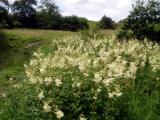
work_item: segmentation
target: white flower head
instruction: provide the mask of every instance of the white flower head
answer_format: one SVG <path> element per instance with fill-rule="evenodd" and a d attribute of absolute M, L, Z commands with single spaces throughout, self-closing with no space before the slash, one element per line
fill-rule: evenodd
<path fill-rule="evenodd" d="M 42 90 L 38 95 L 39 100 L 42 100 L 45 96 L 44 97 L 44 92 Z"/>
<path fill-rule="evenodd" d="M 96 95 L 92 98 L 95 100 L 97 100 L 97 95 Z"/>
<path fill-rule="evenodd" d="M 41 68 L 40 71 L 40 73 L 45 73 L 45 68 Z"/>
<path fill-rule="evenodd" d="M 102 75 L 98 73 L 95 73 L 94 77 L 94 81 L 97 83 L 99 83 L 102 79 Z"/>
<path fill-rule="evenodd" d="M 45 80 L 46 85 L 50 85 L 52 81 L 52 78 L 50 77 L 46 77 Z"/>
<path fill-rule="evenodd" d="M 7 96 L 6 93 L 1 93 L 1 96 L 4 98 Z"/>
<path fill-rule="evenodd" d="M 131 74 L 135 74 L 137 70 L 136 64 L 133 62 L 131 62 L 130 65 L 130 70 Z"/>
<path fill-rule="evenodd" d="M 55 84 L 58 88 L 59 87 L 63 84 L 61 80 L 62 79 L 57 79 L 55 80 Z"/>
<path fill-rule="evenodd" d="M 15 80 L 11 77 L 8 79 L 11 81 Z"/>
<path fill-rule="evenodd" d="M 48 102 L 44 102 L 44 104 L 43 108 L 45 112 L 51 112 L 51 107 Z"/>
<path fill-rule="evenodd" d="M 55 113 L 57 118 L 60 119 L 64 116 L 64 113 L 60 110 L 58 109 Z"/>
<path fill-rule="evenodd" d="M 81 83 L 79 82 L 75 84 L 78 86 L 76 87 L 80 87 L 81 85 Z"/>
<path fill-rule="evenodd" d="M 82 72 L 86 70 L 86 65 L 82 63 L 79 63 L 78 65 L 81 72 L 82 70 Z"/>
<path fill-rule="evenodd" d="M 82 113 L 79 118 L 81 119 L 79 120 L 87 120 Z"/>

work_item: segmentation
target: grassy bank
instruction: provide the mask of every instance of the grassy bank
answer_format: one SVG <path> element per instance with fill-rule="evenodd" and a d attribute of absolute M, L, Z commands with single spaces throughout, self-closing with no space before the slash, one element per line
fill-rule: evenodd
<path fill-rule="evenodd" d="M 32 52 L 39 48 L 39 47 L 43 47 L 46 50 L 46 52 L 49 47 L 52 40 L 57 39 L 61 37 L 68 36 L 76 33 L 62 31 L 44 30 L 33 30 L 21 29 L 17 29 L 15 30 L 4 30 L 7 36 L 7 40 L 9 43 L 9 48 L 4 50 L 1 50 L 0 53 L 0 93 L 3 93 L 11 85 L 13 85 L 9 83 L 13 83 L 15 84 L 23 79 L 24 79 L 24 63 L 28 62 L 32 55 Z"/>

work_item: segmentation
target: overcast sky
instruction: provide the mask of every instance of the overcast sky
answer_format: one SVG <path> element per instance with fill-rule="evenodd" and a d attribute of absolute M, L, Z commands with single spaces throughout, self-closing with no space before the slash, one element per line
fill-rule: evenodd
<path fill-rule="evenodd" d="M 104 15 L 108 16 L 115 20 L 115 21 L 119 21 L 119 20 L 123 19 L 128 16 L 129 12 L 132 8 L 132 4 L 134 4 L 136 0 L 54 0 L 55 2 L 59 7 L 62 14 L 62 15 L 66 16 L 71 15 L 77 15 L 81 17 L 85 17 L 89 19 L 89 20 L 93 20 L 97 21 L 98 20 Z M 12 1 L 16 1 L 14 0 L 9 0 Z M 146 1 L 148 0 L 143 0 Z"/>

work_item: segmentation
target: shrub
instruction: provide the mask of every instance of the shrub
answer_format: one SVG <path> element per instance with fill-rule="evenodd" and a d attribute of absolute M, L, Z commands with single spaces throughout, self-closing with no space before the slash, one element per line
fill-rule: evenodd
<path fill-rule="evenodd" d="M 13 23 L 13 27 L 18 28 L 22 28 L 22 26 L 21 22 L 17 21 L 14 21 Z"/>
<path fill-rule="evenodd" d="M 66 16 L 68 17 L 64 17 L 63 20 L 63 24 L 61 25 L 61 29 L 75 31 L 86 29 L 89 27 L 88 22 L 88 20 L 84 18 L 82 18 L 75 16 Z"/>
<path fill-rule="evenodd" d="M 117 36 L 116 34 L 117 39 L 122 40 L 127 40 L 135 38 L 134 34 L 132 30 L 126 31 L 128 30 L 120 30 L 117 34 Z"/>
<path fill-rule="evenodd" d="M 153 71 L 155 71 L 159 68 L 160 58 L 160 54 L 159 52 L 160 48 L 158 44 L 144 41 L 144 43 L 133 40 L 127 41 L 122 44 L 114 38 L 107 39 L 105 38 L 83 39 L 78 36 L 74 36 L 66 38 L 53 41 L 52 48 L 52 54 L 45 54 L 40 50 L 34 53 L 33 59 L 25 66 L 27 78 L 26 83 L 18 88 L 9 96 L 7 100 L 7 104 L 6 108 L 10 108 L 5 112 L 1 114 L 7 118 L 5 119 L 46 119 L 50 120 L 55 119 L 73 119 L 77 120 L 82 119 L 93 119 L 100 120 L 104 119 L 111 120 L 129 119 L 127 118 L 129 107 L 125 107 L 125 104 L 127 104 L 129 98 L 125 99 L 126 92 L 122 89 L 127 88 L 130 86 L 130 81 L 134 81 L 136 77 L 137 69 L 139 69 L 139 65 L 145 68 L 145 64 L 148 58 L 145 56 L 150 55 L 150 64 L 152 67 Z M 135 114 L 129 114 L 133 116 Z"/>
<path fill-rule="evenodd" d="M 160 41 L 160 36 L 159 38 L 160 32 L 160 23 L 158 24 L 153 24 L 149 26 L 150 32 L 151 33 L 147 36 L 152 40 Z"/>
<path fill-rule="evenodd" d="M 105 29 L 114 29 L 115 28 L 115 24 L 114 20 L 113 22 L 111 18 L 104 16 L 103 16 L 98 24 L 100 28 Z"/>
<path fill-rule="evenodd" d="M 160 32 L 154 31 L 155 26 L 160 23 L 160 3 L 159 1 L 149 0 L 149 1 L 146 5 L 145 3 L 141 1 L 137 1 L 136 5 L 134 5 L 133 10 L 130 14 L 124 21 L 124 23 L 122 29 L 125 30 L 132 30 L 134 34 L 134 36 L 138 39 L 142 40 L 147 37 L 148 38 L 152 40 L 158 41 L 160 40 L 159 36 L 158 38 Z"/>

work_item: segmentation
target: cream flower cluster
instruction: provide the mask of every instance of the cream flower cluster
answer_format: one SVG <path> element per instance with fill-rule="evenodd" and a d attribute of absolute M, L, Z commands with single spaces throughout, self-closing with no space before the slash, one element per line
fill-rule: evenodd
<path fill-rule="evenodd" d="M 93 39 L 86 41 L 82 39 L 78 36 L 74 36 L 58 40 L 53 41 L 53 47 L 57 47 L 54 53 L 46 56 L 42 54 L 40 50 L 34 53 L 35 58 L 31 60 L 29 65 L 26 65 L 26 73 L 32 83 L 44 83 L 49 84 L 56 81 L 59 83 L 55 83 L 59 86 L 63 83 L 51 73 L 51 75 L 49 70 L 53 68 L 66 68 L 71 67 L 78 66 L 81 72 L 83 72 L 87 77 L 89 69 L 88 69 L 92 67 L 95 71 L 95 78 L 94 80 L 98 82 L 102 81 L 108 85 L 115 78 L 123 77 L 128 78 L 134 77 L 135 73 L 140 62 L 144 64 L 147 58 L 146 56 L 149 56 L 150 63 L 155 71 L 159 67 L 160 63 L 160 52 L 159 54 L 160 49 L 159 45 L 154 43 L 145 41 L 144 43 L 134 40 L 126 41 L 122 43 L 118 42 L 114 37 L 106 39 Z"/>
<path fill-rule="evenodd" d="M 140 42 L 136 40 L 132 40 L 128 41 L 120 42 L 113 37 L 101 39 L 93 39 L 87 40 L 83 39 L 79 36 L 74 36 L 52 41 L 54 42 L 52 44 L 53 48 L 52 54 L 47 54 L 49 55 L 42 54 L 41 49 L 34 53 L 34 57 L 27 66 L 25 65 L 26 70 L 26 74 L 29 79 L 30 83 L 35 84 L 40 83 L 38 84 L 43 84 L 48 86 L 53 84 L 59 88 L 63 85 L 64 79 L 58 71 L 61 69 L 65 70 L 74 67 L 78 68 L 81 73 L 85 76 L 89 76 L 90 72 L 94 73 L 93 81 L 98 84 L 103 83 L 109 90 L 109 86 L 116 82 L 116 80 L 121 78 L 131 80 L 129 79 L 134 79 L 137 69 L 139 64 L 143 66 L 148 58 L 149 58 L 150 63 L 154 71 L 160 67 L 160 46 L 156 43 L 149 42 L 145 41 L 146 42 Z M 117 97 L 122 95 L 121 91 L 119 86 L 115 88 L 115 91 L 112 90 L 109 94 L 109 97 L 117 96 Z M 83 81 L 82 81 L 74 76 L 72 76 L 73 82 L 71 87 L 80 87 Z M 48 112 L 50 111 L 50 107 L 45 102 L 44 109 Z M 40 100 L 44 98 L 43 91 L 38 96 Z M 59 118 L 64 115 L 60 112 L 56 113 Z M 95 99 L 97 99 L 96 96 L 95 94 Z"/>

